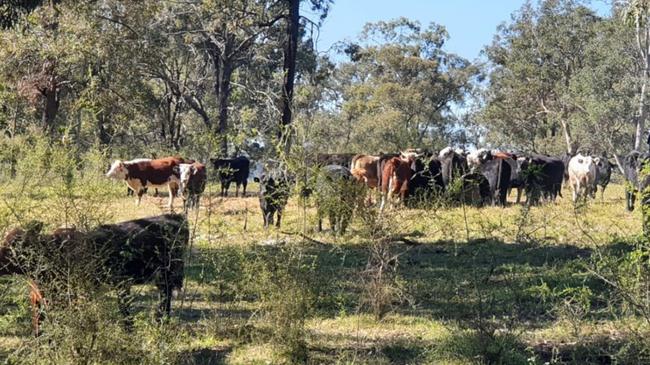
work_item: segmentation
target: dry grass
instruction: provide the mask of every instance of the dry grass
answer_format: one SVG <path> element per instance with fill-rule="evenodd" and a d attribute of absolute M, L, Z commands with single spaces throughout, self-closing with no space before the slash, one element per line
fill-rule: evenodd
<path fill-rule="evenodd" d="M 551 281 L 565 273 L 568 278 L 574 268 L 571 262 L 582 255 L 580 249 L 588 249 L 639 235 L 641 231 L 640 212 L 625 212 L 622 185 L 613 185 L 608 188 L 604 201 L 590 201 L 585 207 L 573 208 L 568 189 L 558 202 L 528 209 L 512 203 L 508 208 L 488 207 L 480 209 L 459 207 L 433 210 L 395 210 L 387 214 L 396 237 L 395 249 L 402 254 L 400 271 L 411 300 L 396 305 L 395 311 L 382 321 L 377 322 L 360 310 L 354 297 L 359 291 L 358 273 L 364 267 L 367 238 L 363 237 L 361 222 L 355 219 L 348 234 L 335 238 L 328 231 L 317 233 L 314 207 L 301 205 L 297 198 L 292 198 L 287 208 L 281 229 L 264 230 L 254 184 L 245 198 L 217 197 L 217 186 L 209 185 L 198 212 L 189 212 L 195 236 L 192 263 L 183 300 L 176 302 L 176 313 L 192 341 L 180 348 L 198 363 L 254 364 L 281 363 L 282 359 L 254 329 L 265 328 L 264 319 L 253 315 L 259 306 L 254 297 L 224 298 L 203 272 L 208 270 L 206 260 L 228 248 L 250 249 L 266 244 L 299 244 L 318 258 L 319 268 L 332 285 L 325 294 L 332 297 L 325 303 L 317 303 L 316 315 L 308 321 L 310 358 L 313 363 L 451 363 L 475 363 L 470 351 L 459 353 L 443 348 L 450 343 L 463 343 L 458 334 L 471 338 L 473 332 L 462 327 L 466 314 L 461 307 L 476 300 L 470 295 L 458 297 L 458 292 L 471 278 L 473 264 L 516 268 L 514 275 L 532 287 L 541 281 Z M 563 320 L 546 314 L 548 308 L 526 310 L 515 330 L 528 347 L 546 343 L 571 343 L 580 340 Z M 110 212 L 112 222 L 159 214 L 166 211 L 167 197 L 146 196 L 138 208 L 132 199 L 122 195 L 123 189 L 115 184 L 115 198 L 106 206 L 97 208 Z M 16 332 L 16 327 L 27 324 L 24 319 L 16 323 L 3 325 L 0 329 L 0 359 L 28 338 L 27 329 Z M 579 337 L 611 335 L 618 326 L 614 320 L 595 320 L 586 318 L 580 326 Z M 154 299 L 152 288 L 142 287 L 139 292 L 141 309 Z M 489 285 L 498 294 L 502 288 L 498 274 Z M 62 218 L 49 211 L 52 225 L 59 224 Z M 18 285 L 19 281 L 4 281 L 0 288 Z M 523 302 L 539 300 L 528 293 Z M 498 317 L 503 315 L 499 309 L 493 313 Z M 178 199 L 175 210 L 182 210 Z"/>

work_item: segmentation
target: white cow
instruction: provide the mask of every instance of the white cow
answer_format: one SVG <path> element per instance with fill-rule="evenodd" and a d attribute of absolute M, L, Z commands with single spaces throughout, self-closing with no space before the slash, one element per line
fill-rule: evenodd
<path fill-rule="evenodd" d="M 576 202 L 579 197 L 585 198 L 589 195 L 595 198 L 595 189 L 594 189 L 596 178 L 596 165 L 591 156 L 583 156 L 581 153 L 571 158 L 568 165 L 569 182 L 573 190 L 573 201 Z"/>

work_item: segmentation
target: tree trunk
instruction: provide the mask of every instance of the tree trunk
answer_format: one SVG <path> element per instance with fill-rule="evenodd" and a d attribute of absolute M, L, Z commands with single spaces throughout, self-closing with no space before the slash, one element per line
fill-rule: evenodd
<path fill-rule="evenodd" d="M 634 150 L 640 150 L 641 145 L 641 141 L 643 141 L 643 138 L 645 126 L 645 121 L 647 117 L 647 108 L 645 104 L 646 93 L 648 80 L 649 76 L 648 71 L 650 64 L 646 58 L 645 68 L 643 72 L 642 83 L 640 91 L 639 100 L 639 104 L 637 113 L 635 135 Z"/>
<path fill-rule="evenodd" d="M 225 157 L 228 155 L 228 140 L 227 136 L 228 130 L 228 105 L 230 90 L 232 71 L 232 65 L 226 60 L 220 60 L 220 66 L 218 70 L 217 79 L 215 85 L 215 90 L 217 97 L 218 109 L 219 113 L 218 118 L 218 127 L 217 131 L 220 135 L 221 140 L 220 145 L 220 151 L 222 156 Z"/>
<path fill-rule="evenodd" d="M 572 140 L 572 138 L 569 124 L 568 123 L 565 119 L 561 119 L 560 121 L 562 126 L 564 136 L 567 149 L 567 153 L 570 155 L 574 155 L 576 152 L 576 147 Z"/>
<path fill-rule="evenodd" d="M 286 0 L 289 4 L 289 16 L 287 20 L 285 45 L 284 50 L 284 59 L 283 68 L 284 76 L 282 92 L 282 116 L 279 134 L 280 143 L 284 146 L 285 153 L 289 150 L 291 145 L 291 135 L 289 127 L 292 121 L 293 96 L 296 67 L 297 50 L 299 34 L 300 21 L 299 10 L 300 0 Z"/>
<path fill-rule="evenodd" d="M 47 89 L 41 92 L 45 98 L 44 103 L 44 108 L 42 114 L 42 126 L 44 131 L 51 135 L 54 131 L 54 126 L 55 118 L 59 108 L 59 104 L 58 93 L 55 87 L 54 89 Z"/>

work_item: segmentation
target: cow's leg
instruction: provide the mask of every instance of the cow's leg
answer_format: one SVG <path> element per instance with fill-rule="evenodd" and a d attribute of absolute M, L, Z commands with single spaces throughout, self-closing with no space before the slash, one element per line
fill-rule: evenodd
<path fill-rule="evenodd" d="M 169 195 L 169 200 L 168 207 L 172 213 L 174 209 L 173 205 L 174 199 L 178 190 L 178 188 L 173 183 L 169 183 L 168 185 Z"/>
<path fill-rule="evenodd" d="M 236 182 L 236 192 L 235 197 L 238 197 L 239 195 L 240 183 L 238 182 Z"/>
<path fill-rule="evenodd" d="M 601 186 L 601 202 L 604 202 L 604 195 L 605 187 L 607 186 Z"/>
<path fill-rule="evenodd" d="M 157 313 L 159 319 L 165 316 L 171 316 L 171 304 L 173 291 L 172 284 L 163 279 L 163 281 L 159 286 L 159 307 Z"/>
<path fill-rule="evenodd" d="M 270 215 L 268 211 L 264 210 L 262 212 L 263 216 L 263 220 L 264 228 L 267 229 L 269 225 L 269 215 Z"/>
<path fill-rule="evenodd" d="M 277 211 L 277 216 L 276 227 L 279 228 L 280 228 L 282 215 L 283 213 L 283 208 L 279 208 Z M 272 222 L 271 223 L 272 225 Z"/>
<path fill-rule="evenodd" d="M 319 205 L 317 208 L 317 220 L 318 218 L 317 228 L 318 232 L 321 232 L 322 230 L 323 212 L 321 207 Z"/>
<path fill-rule="evenodd" d="M 126 284 L 123 284 L 118 287 L 117 291 L 118 303 L 118 308 L 120 312 L 123 317 L 123 322 L 125 327 L 129 330 L 131 330 L 133 325 L 133 318 L 131 317 L 130 308 L 132 299 L 130 291 L 130 285 Z"/>
<path fill-rule="evenodd" d="M 140 206 L 142 197 L 144 195 L 145 191 L 143 188 L 139 188 L 137 194 L 137 196 L 136 205 Z"/>
<path fill-rule="evenodd" d="M 246 180 L 245 178 L 242 184 L 243 188 L 242 195 L 244 197 L 246 197 L 247 182 L 247 178 Z"/>

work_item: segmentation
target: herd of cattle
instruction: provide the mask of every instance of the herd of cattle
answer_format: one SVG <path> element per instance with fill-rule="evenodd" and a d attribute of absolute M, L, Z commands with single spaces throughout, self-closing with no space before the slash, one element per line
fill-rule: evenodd
<path fill-rule="evenodd" d="M 594 198 L 599 185 L 602 195 L 610 180 L 613 166 L 605 157 L 579 154 L 572 156 L 525 155 L 482 149 L 467 153 L 463 150 L 446 147 L 437 154 L 412 150 L 394 154 L 368 155 L 336 154 L 319 154 L 315 160 L 316 174 L 311 187 L 303 189 L 303 194 L 315 193 L 318 213 L 318 230 L 322 228 L 322 218 L 328 215 L 333 232 L 343 233 L 354 211 L 351 202 L 362 205 L 367 191 L 368 204 L 372 204 L 372 190 L 380 192 L 380 211 L 384 210 L 386 205 L 409 204 L 445 194 L 462 203 L 505 206 L 511 189 L 517 189 L 517 204 L 525 193 L 527 204 L 538 204 L 542 201 L 554 201 L 561 192 L 562 182 L 568 182 L 573 190 L 573 200 Z M 0 245 L 0 275 L 19 274 L 30 278 L 30 297 L 33 307 L 34 330 L 38 333 L 42 309 L 48 305 L 41 291 L 41 285 L 54 277 L 53 272 L 39 268 L 42 264 L 33 253 L 38 252 L 47 257 L 54 250 L 67 258 L 78 254 L 80 246 L 101 259 L 100 266 L 107 269 L 97 279 L 97 284 L 111 284 L 117 289 L 121 312 L 128 314 L 127 296 L 131 285 L 154 282 L 161 293 L 160 314 L 170 313 L 172 291 L 182 287 L 184 274 L 184 255 L 189 243 L 189 230 L 186 215 L 170 213 L 164 215 L 101 226 L 85 232 L 72 228 L 60 228 L 50 234 L 42 233 L 42 224 L 34 222 L 8 232 Z M 138 204 L 148 188 L 167 188 L 169 192 L 169 206 L 172 210 L 176 195 L 184 200 L 184 209 L 197 208 L 208 178 L 206 165 L 193 160 L 175 157 L 156 159 L 117 160 L 110 167 L 106 177 L 124 181 L 130 191 L 137 194 Z M 259 183 L 259 199 L 265 227 L 274 224 L 280 226 L 283 211 L 297 178 L 277 165 L 273 167 L 269 164 L 255 180 Z M 225 197 L 232 182 L 236 184 L 236 195 L 245 195 L 250 169 L 249 159 L 242 156 L 232 159 L 211 159 L 210 164 L 221 180 L 221 195 Z M 627 182 L 627 208 L 633 210 L 635 193 L 650 185 L 650 174 L 644 174 L 644 169 L 650 159 L 648 155 L 634 151 L 624 158 L 623 168 Z M 68 265 L 76 261 L 67 259 L 55 265 Z M 58 272 L 65 272 L 65 267 L 58 267 Z"/>

